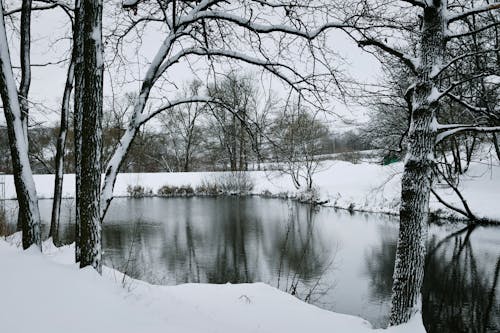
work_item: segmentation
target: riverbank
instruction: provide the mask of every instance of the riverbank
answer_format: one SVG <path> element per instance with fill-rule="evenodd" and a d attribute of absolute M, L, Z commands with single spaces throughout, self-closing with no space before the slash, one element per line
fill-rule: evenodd
<path fill-rule="evenodd" d="M 401 177 L 403 166 L 401 162 L 385 166 L 378 164 L 365 162 L 357 164 L 343 161 L 330 160 L 322 162 L 314 178 L 315 200 L 329 206 L 356 211 L 395 214 L 399 213 Z M 500 210 L 496 208 L 500 199 L 500 165 L 490 165 L 490 160 L 472 162 L 470 167 L 460 180 L 458 187 L 469 205 L 472 212 L 479 218 L 500 221 Z M 141 187 L 147 195 L 157 195 L 161 189 L 167 187 L 169 191 L 175 191 L 175 188 L 190 188 L 187 195 L 198 194 L 196 190 L 218 182 L 225 177 L 230 177 L 230 174 L 221 172 L 189 172 L 185 173 L 135 173 L 119 174 L 114 191 L 114 196 L 130 196 L 130 188 Z M 308 195 L 294 187 L 290 176 L 276 171 L 248 171 L 246 178 L 253 184 L 248 194 L 277 197 L 302 198 Z M 39 197 L 43 199 L 51 199 L 53 194 L 53 175 L 34 175 Z M 459 218 L 463 217 L 440 203 L 435 197 L 431 196 L 430 209 L 435 216 L 446 218 Z M 436 193 L 450 204 L 463 209 L 460 198 L 445 184 L 436 184 Z M 63 197 L 72 197 L 74 193 L 74 174 L 69 174 L 64 177 Z M 12 176 L 6 176 L 6 198 L 15 198 L 15 191 Z"/>
<path fill-rule="evenodd" d="M 274 332 L 283 331 L 291 333 L 316 332 L 344 332 L 363 333 L 373 332 L 410 333 L 425 332 L 419 315 L 408 324 L 385 330 L 371 328 L 369 323 L 358 317 L 330 312 L 305 303 L 288 294 L 262 283 L 230 285 L 188 284 L 176 286 L 157 286 L 129 278 L 105 266 L 101 277 L 91 268 L 80 270 L 73 262 L 74 246 L 54 247 L 50 241 L 44 243 L 44 255 L 33 249 L 21 251 L 19 247 L 20 235 L 16 234 L 5 239 L 0 239 L 0 263 L 2 270 L 0 285 L 4 286 L 0 303 L 0 321 L 5 332 L 27 333 L 90 332 L 144 333 L 169 331 L 182 333 L 217 332 Z"/>

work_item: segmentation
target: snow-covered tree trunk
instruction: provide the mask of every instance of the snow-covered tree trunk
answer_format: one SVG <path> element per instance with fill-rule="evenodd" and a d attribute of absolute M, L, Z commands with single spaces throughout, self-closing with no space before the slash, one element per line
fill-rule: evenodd
<path fill-rule="evenodd" d="M 101 194 L 101 210 L 100 215 L 101 221 L 103 221 L 109 207 L 113 198 L 113 190 L 119 170 L 129 151 L 132 143 L 140 127 L 139 117 L 145 106 L 145 101 L 146 99 L 140 96 L 134 107 L 134 112 L 131 120 L 125 132 L 121 138 L 111 158 L 106 166 L 105 176 Z M 147 89 L 147 95 L 149 95 L 149 89 Z"/>
<path fill-rule="evenodd" d="M 19 89 L 19 95 L 21 110 L 21 116 L 25 138 L 28 147 L 28 118 L 29 112 L 28 97 L 31 80 L 31 63 L 30 58 L 31 36 L 31 16 L 32 0 L 23 0 L 22 3 L 21 17 L 20 34 L 20 47 L 21 77 L 21 81 Z"/>
<path fill-rule="evenodd" d="M 79 237 L 80 249 L 80 267 L 92 266 L 100 273 L 102 269 L 101 254 L 100 192 L 101 178 L 102 130 L 103 86 L 103 57 L 102 34 L 102 0 L 87 0 L 81 2 L 76 12 L 75 43 L 77 55 L 75 66 L 75 75 L 77 79 L 75 90 L 75 112 L 79 113 L 81 124 L 81 143 L 79 179 L 80 185 L 78 202 L 80 219 L 80 233 Z"/>
<path fill-rule="evenodd" d="M 55 167 L 56 171 L 54 183 L 54 193 L 49 237 L 52 237 L 54 242 L 58 243 L 58 234 L 60 219 L 60 212 L 62 197 L 62 191 L 64 172 L 64 160 L 69 116 L 71 92 L 73 88 L 74 72 L 74 55 L 69 65 L 62 101 L 61 110 L 61 119 L 59 132 L 57 141 L 55 163 Z"/>
<path fill-rule="evenodd" d="M 20 52 L 21 74 L 21 80 L 18 93 L 21 112 L 21 120 L 27 148 L 29 148 L 28 133 L 28 123 L 29 109 L 28 98 L 31 81 L 31 64 L 30 57 L 31 35 L 31 14 L 32 0 L 23 0 L 21 8 L 20 41 Z M 23 220 L 23 214 L 18 211 L 18 220 L 17 231 L 22 230 Z"/>
<path fill-rule="evenodd" d="M 152 88 L 157 79 L 158 72 L 163 61 L 169 52 L 175 38 L 169 35 L 164 41 L 154 58 L 143 79 L 140 92 L 135 101 L 132 115 L 127 128 L 125 132 L 122 136 L 111 158 L 106 165 L 104 181 L 101 194 L 101 221 L 103 221 L 109 207 L 113 198 L 113 190 L 119 170 L 129 151 L 132 143 L 142 123 L 144 110 Z"/>
<path fill-rule="evenodd" d="M 433 178 L 434 155 L 437 132 L 436 110 L 438 106 L 437 80 L 433 75 L 433 69 L 439 68 L 442 63 L 445 47 L 446 15 L 447 1 L 443 0 L 426 1 L 427 5 L 424 9 L 420 46 L 420 59 L 417 65 L 417 78 L 413 94 L 413 109 L 408 136 L 408 148 L 406 156 L 402 181 L 399 240 L 398 241 L 392 293 L 392 305 L 390 317 L 390 325 L 397 325 L 408 321 L 414 313 L 421 310 L 421 289 L 423 281 L 428 223 L 429 199 Z"/>
<path fill-rule="evenodd" d="M 21 108 L 15 80 L 13 74 L 5 27 L 3 7 L 0 2 L 0 92 L 8 130 L 9 142 L 13 166 L 13 171 L 17 197 L 22 224 L 23 236 L 22 234 L 23 247 L 25 249 L 35 243 L 41 249 L 40 222 L 40 217 L 36 190 L 28 155 L 27 143 L 22 122 Z"/>
<path fill-rule="evenodd" d="M 81 100 L 83 91 L 82 89 L 75 89 L 74 94 L 75 103 L 74 104 L 74 114 L 73 118 L 74 136 L 75 173 L 75 262 L 79 262 L 81 257 L 80 238 L 80 228 L 81 224 L 80 211 L 81 163 L 81 153 L 82 137 L 81 132 L 82 124 L 81 120 L 83 112 L 83 103 L 76 103 L 76 100 Z M 73 47 L 74 65 L 76 69 L 77 62 L 80 66 L 83 61 L 83 45 L 80 37 L 78 39 L 77 31 L 83 30 L 83 22 L 78 15 L 75 15 L 75 20 L 73 34 Z M 75 86 L 83 86 L 83 71 L 75 72 L 74 73 Z M 80 6 L 80 0 L 75 0 L 75 13 L 77 13 Z"/>

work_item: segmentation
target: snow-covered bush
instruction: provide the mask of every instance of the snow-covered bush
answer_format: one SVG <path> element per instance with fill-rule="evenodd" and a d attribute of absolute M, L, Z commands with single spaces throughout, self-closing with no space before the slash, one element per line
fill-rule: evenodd
<path fill-rule="evenodd" d="M 214 196 L 223 194 L 222 190 L 216 182 L 211 181 L 203 180 L 201 184 L 197 186 L 195 192 L 199 195 L 203 195 Z"/>
<path fill-rule="evenodd" d="M 241 172 L 235 171 L 237 172 L 229 172 L 222 174 L 216 178 L 216 182 L 221 189 L 223 193 L 228 194 L 237 194 L 241 195 L 248 194 L 253 190 L 254 186 L 253 180 L 247 172 L 239 171 Z"/>
<path fill-rule="evenodd" d="M 128 195 L 134 198 L 140 198 L 148 196 L 151 196 L 153 193 L 152 189 L 143 187 L 144 186 L 139 185 L 131 186 L 133 185 L 128 185 L 127 187 L 127 191 Z"/>
<path fill-rule="evenodd" d="M 196 188 L 197 194 L 206 195 L 246 195 L 250 194 L 254 187 L 254 183 L 253 180 L 247 172 L 241 171 L 236 171 L 234 172 L 226 172 L 208 179 L 203 180 L 202 184 Z"/>
<path fill-rule="evenodd" d="M 158 189 L 157 194 L 160 196 L 168 197 L 179 196 L 191 196 L 195 194 L 195 192 L 193 188 L 189 185 L 175 186 L 165 185 Z"/>

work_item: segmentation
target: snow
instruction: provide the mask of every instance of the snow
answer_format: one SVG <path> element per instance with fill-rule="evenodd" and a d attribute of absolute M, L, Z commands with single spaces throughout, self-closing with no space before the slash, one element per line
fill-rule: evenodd
<path fill-rule="evenodd" d="M 388 329 L 373 330 L 365 320 L 357 317 L 330 312 L 305 303 L 288 294 L 262 283 L 230 285 L 187 284 L 176 286 L 158 286 L 124 277 L 120 273 L 104 266 L 102 277 L 90 268 L 79 270 L 73 261 L 74 246 L 56 248 L 49 240 L 43 244 L 44 254 L 31 248 L 24 252 L 19 249 L 20 235 L 16 234 L 7 240 L 0 239 L 0 252 L 2 296 L 0 300 L 0 320 L 3 332 L 19 333 L 98 332 L 140 333 L 159 332 L 257 332 L 316 332 L 349 332 L 356 333 L 369 332 L 410 333 L 425 332 L 419 313 L 408 324 Z"/>
<path fill-rule="evenodd" d="M 320 167 L 318 173 L 314 175 L 314 185 L 320 201 L 330 201 L 325 205 L 346 209 L 351 209 L 369 212 L 398 214 L 400 201 L 401 179 L 404 164 L 400 162 L 386 166 L 365 162 L 354 164 L 349 162 L 330 160 L 323 163 Z M 496 165 L 496 156 L 485 154 L 483 159 L 472 163 L 465 175 L 461 176 L 459 187 L 467 201 L 473 213 L 478 217 L 500 220 L 500 212 L 497 208 L 497 204 L 500 200 L 500 166 Z M 187 172 L 185 173 L 125 173 L 118 174 L 116 184 L 113 192 L 115 196 L 127 196 L 127 186 L 140 185 L 155 192 L 164 185 L 175 186 L 190 185 L 195 188 L 205 182 L 220 178 L 221 172 Z M 277 171 L 249 171 L 249 176 L 254 182 L 253 194 L 261 194 L 265 192 L 270 195 L 291 197 L 301 195 L 294 187 L 290 177 Z M 35 181 L 40 198 L 51 198 L 53 194 L 53 175 L 34 175 Z M 452 190 L 442 184 L 435 184 L 436 190 L 441 197 L 454 205 L 461 207 L 461 201 Z M 442 216 L 452 216 L 457 217 L 456 213 L 451 211 L 439 203 L 435 198 L 431 196 L 430 210 Z M 63 197 L 72 197 L 74 192 L 74 174 L 69 174 L 64 176 Z M 12 176 L 6 175 L 6 198 L 15 198 L 15 190 Z"/>

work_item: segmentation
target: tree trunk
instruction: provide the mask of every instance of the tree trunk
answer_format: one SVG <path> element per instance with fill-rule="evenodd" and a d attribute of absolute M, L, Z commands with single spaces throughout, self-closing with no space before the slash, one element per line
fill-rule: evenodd
<path fill-rule="evenodd" d="M 20 214 L 22 222 L 22 238 L 23 248 L 26 249 L 35 243 L 41 250 L 40 219 L 36 189 L 29 160 L 26 138 L 21 119 L 21 108 L 11 65 L 3 13 L 3 7 L 0 2 L 0 92 L 7 125 L 15 185 Z"/>
<path fill-rule="evenodd" d="M 31 73 L 30 50 L 31 43 L 30 42 L 31 14 L 32 0 L 23 0 L 22 4 L 20 30 L 20 47 L 21 77 L 19 92 L 19 96 L 21 109 L 21 119 L 23 126 L 24 134 L 26 142 L 26 146 L 28 147 L 28 120 L 29 110 L 28 97 L 31 80 Z"/>
<path fill-rule="evenodd" d="M 30 48 L 31 45 L 30 40 L 30 30 L 31 12 L 32 0 L 23 0 L 21 10 L 20 39 L 20 52 L 21 74 L 21 80 L 19 88 L 19 100 L 21 111 L 21 120 L 27 149 L 29 153 L 28 128 L 28 121 L 29 109 L 28 98 L 31 79 Z M 23 215 L 19 210 L 18 215 L 17 230 L 21 232 L 23 223 Z"/>
<path fill-rule="evenodd" d="M 74 96 L 75 100 L 74 107 L 74 151 L 75 157 L 75 262 L 80 262 L 81 254 L 81 248 L 80 246 L 81 232 L 80 201 L 81 175 L 81 165 L 82 125 L 83 104 L 75 102 L 78 100 L 82 100 L 83 89 L 75 89 Z M 79 15 L 75 15 L 75 27 L 73 33 L 73 50 L 75 65 L 75 70 L 74 74 L 75 86 L 79 87 L 83 87 L 83 72 L 81 71 L 76 72 L 76 65 L 82 66 L 83 58 L 83 45 L 81 40 L 76 33 L 83 30 L 83 22 L 79 17 Z M 80 0 L 75 0 L 75 13 L 79 12 L 80 4 Z"/>
<path fill-rule="evenodd" d="M 245 127 L 246 115 L 246 111 L 244 110 L 242 111 L 241 111 L 239 131 L 240 131 L 239 136 L 239 170 L 242 171 L 247 171 L 247 165 L 246 146 Z"/>
<path fill-rule="evenodd" d="M 79 46 L 77 52 L 84 51 L 77 55 L 78 59 L 75 65 L 75 76 L 84 83 L 75 86 L 75 111 L 81 112 L 81 136 L 82 140 L 81 145 L 79 206 L 80 210 L 80 267 L 93 266 L 100 274 L 102 270 L 101 253 L 100 193 L 101 181 L 101 166 L 102 144 L 103 62 L 102 33 L 102 0 L 82 1 L 76 13 L 76 42 Z"/>
<path fill-rule="evenodd" d="M 62 191 L 64 172 L 64 162 L 68 122 L 70 107 L 70 102 L 71 92 L 73 88 L 74 72 L 74 56 L 73 54 L 68 70 L 65 87 L 62 100 L 61 113 L 61 120 L 56 149 L 55 167 L 56 171 L 54 185 L 54 194 L 50 228 L 49 235 L 53 240 L 56 245 L 58 242 L 58 234 L 60 219 L 60 212 L 62 197 Z"/>
<path fill-rule="evenodd" d="M 236 115 L 233 114 L 232 117 L 231 131 L 230 140 L 231 140 L 230 145 L 230 165 L 231 171 L 237 171 L 237 128 Z"/>
<path fill-rule="evenodd" d="M 499 149 L 498 141 L 497 137 L 495 133 L 492 133 L 492 137 L 493 143 L 498 160 L 500 161 L 500 147 Z"/>
<path fill-rule="evenodd" d="M 427 6 L 424 11 L 420 51 L 420 61 L 413 99 L 413 109 L 408 137 L 408 148 L 404 168 L 402 183 L 399 237 L 398 241 L 392 291 L 392 303 L 390 317 L 390 326 L 407 322 L 413 314 L 421 310 L 421 289 L 424 275 L 425 247 L 428 225 L 429 198 L 432 184 L 436 135 L 435 114 L 438 104 L 432 95 L 436 87 L 436 79 L 431 78 L 431 71 L 442 63 L 445 46 L 444 34 L 445 26 L 444 14 L 447 6 L 446 0 L 434 0 L 432 5 Z"/>

